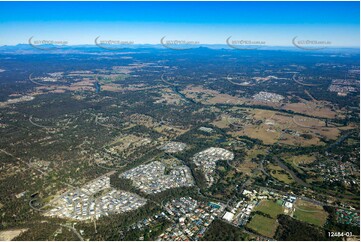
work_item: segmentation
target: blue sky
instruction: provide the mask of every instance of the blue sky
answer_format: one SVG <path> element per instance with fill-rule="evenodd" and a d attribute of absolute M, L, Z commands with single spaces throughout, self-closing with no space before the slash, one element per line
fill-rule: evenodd
<path fill-rule="evenodd" d="M 265 41 L 267 45 L 291 46 L 293 37 L 297 36 L 301 39 L 322 40 L 331 41 L 333 46 L 346 46 L 359 47 L 359 24 L 360 15 L 359 2 L 0 2 L 0 45 L 11 45 L 21 43 L 26 43 L 31 36 L 38 40 L 45 40 L 66 41 L 70 44 L 94 44 L 94 39 L 100 35 L 100 39 L 109 40 L 132 41 L 141 44 L 149 43 L 158 45 L 161 37 L 165 36 L 169 39 L 196 41 L 206 44 L 225 44 L 225 40 L 230 36 L 236 40 L 252 40 Z"/>

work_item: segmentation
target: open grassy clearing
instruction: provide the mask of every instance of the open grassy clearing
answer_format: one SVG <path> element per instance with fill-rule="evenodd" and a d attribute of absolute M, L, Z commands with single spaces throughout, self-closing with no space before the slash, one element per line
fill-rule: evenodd
<path fill-rule="evenodd" d="M 247 225 L 247 227 L 264 236 L 271 238 L 273 237 L 275 233 L 278 226 L 278 223 L 276 219 L 273 219 L 265 217 L 261 215 L 256 214 Z"/>
<path fill-rule="evenodd" d="M 291 184 L 295 182 L 292 177 L 289 173 L 279 166 L 273 164 L 269 164 L 268 163 L 267 168 L 270 172 L 269 173 L 272 177 L 282 182 L 287 184 Z"/>
<path fill-rule="evenodd" d="M 312 203 L 301 200 L 297 200 L 295 204 L 295 211 L 293 215 L 293 217 L 301 221 L 309 223 L 318 226 L 322 227 L 325 223 L 327 219 L 328 215 L 328 213 L 320 206 L 316 205 Z"/>
<path fill-rule="evenodd" d="M 12 230 L 0 231 L 0 241 L 9 241 L 20 235 L 20 234 L 25 232 L 29 229 L 25 228 L 23 229 L 16 229 Z"/>

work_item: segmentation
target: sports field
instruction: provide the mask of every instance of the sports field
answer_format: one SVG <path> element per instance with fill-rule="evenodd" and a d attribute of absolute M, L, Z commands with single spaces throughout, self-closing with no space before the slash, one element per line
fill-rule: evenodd
<path fill-rule="evenodd" d="M 280 214 L 283 214 L 283 207 L 279 205 L 275 202 L 270 200 L 263 200 L 265 201 L 261 201 L 259 205 L 255 208 L 255 211 L 259 211 L 266 214 L 270 215 L 273 218 L 278 218 L 276 217 Z"/>
<path fill-rule="evenodd" d="M 328 213 L 320 206 L 301 200 L 297 200 L 295 207 L 296 209 L 293 216 L 294 218 L 299 220 L 305 222 L 322 227 L 325 223 L 327 219 L 328 215 Z"/>

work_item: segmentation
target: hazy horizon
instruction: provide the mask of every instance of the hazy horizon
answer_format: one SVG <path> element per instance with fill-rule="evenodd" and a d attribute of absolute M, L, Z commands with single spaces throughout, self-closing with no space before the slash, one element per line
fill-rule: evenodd
<path fill-rule="evenodd" d="M 159 44 L 161 38 L 165 36 L 170 40 L 196 41 L 202 44 L 226 44 L 226 39 L 231 36 L 235 40 L 261 41 L 270 46 L 292 46 L 292 39 L 297 36 L 301 40 L 330 41 L 330 47 L 348 47 L 359 48 L 359 21 L 360 15 L 358 2 L 206 2 L 103 2 L 0 2 L 0 46 L 7 45 L 27 44 L 30 37 L 40 41 L 46 40 L 67 42 L 68 45 L 77 45 L 94 44 L 94 39 L 99 36 L 102 40 L 123 41 L 130 41 L 136 44 Z"/>

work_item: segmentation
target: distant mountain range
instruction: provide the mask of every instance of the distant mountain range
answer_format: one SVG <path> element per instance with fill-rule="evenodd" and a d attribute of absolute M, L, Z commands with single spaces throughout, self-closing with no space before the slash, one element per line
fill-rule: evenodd
<path fill-rule="evenodd" d="M 101 47 L 94 45 L 56 45 L 48 44 L 40 45 L 20 44 L 15 45 L 6 45 L 0 46 L 0 53 L 16 53 L 21 54 L 44 53 L 78 53 L 101 52 L 119 52 L 139 50 L 154 49 L 172 50 L 176 51 L 176 48 L 167 48 L 161 44 L 136 44 L 128 45 L 125 47 L 121 45 L 105 45 Z M 244 51 L 256 51 L 269 50 L 290 51 L 322 53 L 339 53 L 360 54 L 360 48 L 342 47 L 330 47 L 319 50 L 306 50 L 298 48 L 294 46 L 262 46 L 254 48 L 254 46 L 242 46 Z M 200 45 L 196 45 L 192 46 L 188 45 L 177 45 L 176 47 L 180 50 L 208 49 L 212 50 L 221 49 L 239 51 L 243 51 L 240 49 L 236 49 L 229 46 L 225 44 L 204 44 Z"/>

